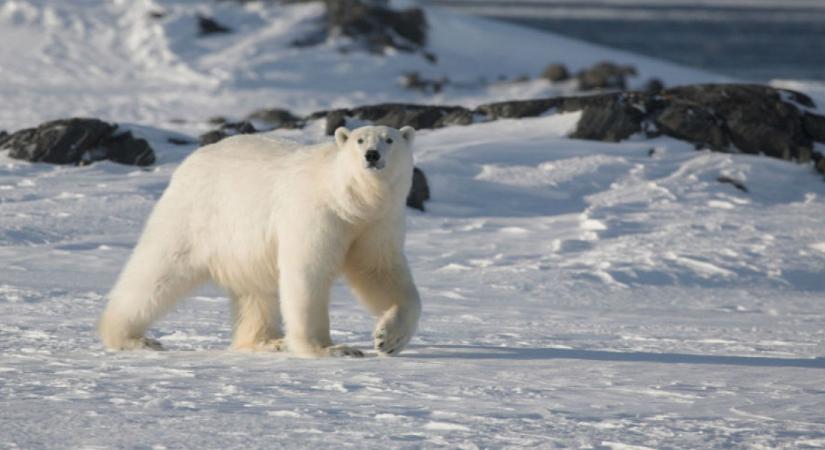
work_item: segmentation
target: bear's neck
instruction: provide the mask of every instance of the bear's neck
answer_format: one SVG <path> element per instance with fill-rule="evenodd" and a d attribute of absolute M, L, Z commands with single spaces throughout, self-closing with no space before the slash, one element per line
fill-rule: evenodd
<path fill-rule="evenodd" d="M 403 182 L 396 173 L 389 172 L 390 168 L 385 169 L 387 173 L 373 173 L 345 158 L 339 158 L 338 164 L 333 165 L 334 169 L 330 177 L 332 181 L 331 189 L 332 209 L 344 220 L 351 223 L 361 223 L 373 221 L 388 214 L 392 214 L 403 206 L 406 195 Z"/>

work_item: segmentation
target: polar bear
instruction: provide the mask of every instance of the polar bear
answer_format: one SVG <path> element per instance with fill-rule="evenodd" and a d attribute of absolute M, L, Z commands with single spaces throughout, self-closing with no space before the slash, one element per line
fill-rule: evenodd
<path fill-rule="evenodd" d="M 364 356 L 360 350 L 332 343 L 328 315 L 331 285 L 343 273 L 359 300 L 378 318 L 373 334 L 375 347 L 380 355 L 397 355 L 411 339 L 419 320 L 421 302 L 403 250 L 405 230 L 405 199 L 411 185 L 413 165 L 411 146 L 416 131 L 410 127 L 399 129 L 369 125 L 352 131 L 343 127 L 336 129 L 333 142 L 309 147 L 263 135 L 238 135 L 199 149 L 189 156 L 173 174 L 170 184 L 157 203 L 132 254 L 114 286 L 97 328 L 104 344 L 109 350 L 160 349 L 160 343 L 143 336 L 148 327 L 191 289 L 209 279 L 226 289 L 231 297 L 234 323 L 232 348 L 252 350 L 286 350 L 301 356 Z"/>

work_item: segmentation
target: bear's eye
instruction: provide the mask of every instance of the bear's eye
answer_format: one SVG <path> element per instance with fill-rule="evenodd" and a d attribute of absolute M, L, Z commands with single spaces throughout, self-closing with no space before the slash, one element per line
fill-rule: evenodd
<path fill-rule="evenodd" d="M 391 144 L 393 143 L 393 139 L 391 138 L 387 138 L 386 141 L 387 144 Z"/>
<path fill-rule="evenodd" d="M 360 138 L 359 138 L 357 142 L 360 144 L 363 144 L 364 140 Z"/>

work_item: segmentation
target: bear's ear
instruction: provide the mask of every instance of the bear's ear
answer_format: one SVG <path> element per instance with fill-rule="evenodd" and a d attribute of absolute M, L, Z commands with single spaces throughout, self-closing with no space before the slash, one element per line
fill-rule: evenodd
<path fill-rule="evenodd" d="M 407 142 L 408 145 L 411 144 L 414 138 L 415 134 L 415 129 L 410 126 L 406 126 L 402 128 L 401 127 L 400 132 L 402 136 Z"/>
<path fill-rule="evenodd" d="M 351 131 L 345 127 L 339 127 L 335 130 L 334 137 L 335 135 L 335 140 L 338 146 L 342 148 L 344 147 L 346 143 L 350 136 Z"/>

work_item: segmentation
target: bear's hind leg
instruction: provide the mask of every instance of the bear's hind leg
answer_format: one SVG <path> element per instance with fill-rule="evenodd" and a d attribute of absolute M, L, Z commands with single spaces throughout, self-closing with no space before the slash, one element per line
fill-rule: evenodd
<path fill-rule="evenodd" d="M 283 351 L 285 347 L 283 336 L 279 306 L 276 294 L 232 294 L 233 320 L 233 337 L 232 348 L 239 350 L 266 351 Z"/>
<path fill-rule="evenodd" d="M 152 323 L 168 310 L 184 295 L 204 279 L 195 270 L 189 270 L 176 258 L 169 259 L 157 256 L 139 245 L 121 274 L 115 286 L 109 294 L 109 301 L 98 323 L 99 334 L 105 347 L 112 350 L 161 349 L 159 341 L 144 337 L 144 333 Z"/>

